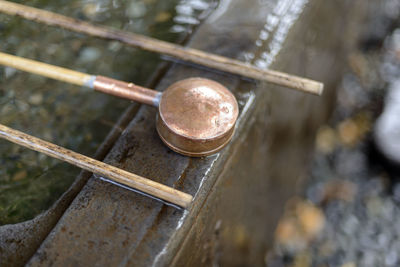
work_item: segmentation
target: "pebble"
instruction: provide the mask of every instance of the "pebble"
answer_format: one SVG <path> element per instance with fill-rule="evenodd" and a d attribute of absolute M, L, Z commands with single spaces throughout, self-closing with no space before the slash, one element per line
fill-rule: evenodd
<path fill-rule="evenodd" d="M 284 245 L 293 243 L 293 242 L 298 234 L 297 229 L 296 222 L 293 220 L 283 218 L 278 224 L 277 228 L 275 232 L 275 237 L 277 242 Z"/>
<path fill-rule="evenodd" d="M 379 216 L 381 213 L 383 205 L 382 204 L 381 198 L 377 197 L 373 197 L 369 199 L 368 199 L 366 203 L 367 210 L 369 214 L 370 218 L 371 217 Z"/>
<path fill-rule="evenodd" d="M 335 131 L 330 127 L 328 126 L 323 126 L 318 130 L 316 138 L 316 148 L 321 152 L 325 154 L 332 153 L 336 145 L 337 139 Z"/>
<path fill-rule="evenodd" d="M 393 198 L 398 202 L 400 202 L 400 183 L 398 183 L 394 186 L 393 193 Z"/>
<path fill-rule="evenodd" d="M 147 10 L 146 6 L 144 3 L 136 1 L 130 1 L 126 9 L 126 15 L 131 18 L 133 19 L 142 17 L 146 14 Z"/>
<path fill-rule="evenodd" d="M 5 78 L 7 79 L 13 76 L 17 71 L 15 68 L 7 67 L 6 66 L 4 70 Z"/>
<path fill-rule="evenodd" d="M 120 50 L 123 46 L 121 42 L 115 41 L 111 41 L 108 46 L 108 47 L 111 51 L 116 52 Z"/>
<path fill-rule="evenodd" d="M 291 251 L 301 251 L 310 241 L 314 240 L 323 229 L 325 222 L 325 218 L 321 210 L 309 202 L 301 199 L 293 199 L 286 209 L 284 215 L 278 224 L 275 234 L 276 241 L 285 249 Z"/>
<path fill-rule="evenodd" d="M 14 176 L 12 178 L 13 181 L 18 181 L 22 180 L 27 177 L 27 171 L 25 170 L 21 170 L 23 171 L 20 171 L 14 174 Z"/>
<path fill-rule="evenodd" d="M 171 18 L 171 13 L 167 12 L 161 12 L 157 14 L 155 18 L 155 22 L 159 22 L 158 23 L 167 21 L 168 20 Z"/>
<path fill-rule="evenodd" d="M 29 104 L 24 101 L 16 101 L 16 105 L 18 109 L 19 112 L 26 112 L 28 111 L 30 107 Z"/>
<path fill-rule="evenodd" d="M 14 103 L 7 103 L 3 105 L 2 105 L 0 110 L 0 114 L 1 113 L 3 117 L 14 111 L 15 107 L 13 104 Z"/>
<path fill-rule="evenodd" d="M 328 201 L 337 200 L 341 200 L 351 202 L 354 198 L 357 192 L 357 185 L 352 182 L 344 180 L 334 179 L 336 180 L 329 181 L 323 186 L 322 190 L 322 201 L 326 202 Z"/>
<path fill-rule="evenodd" d="M 378 118 L 374 128 L 374 136 L 375 142 L 380 150 L 387 158 L 396 163 L 400 165 L 400 99 L 400 78 L 391 84 L 393 85 L 389 88 L 389 92 L 386 98 L 384 111 L 383 111 L 382 115 Z"/>
<path fill-rule="evenodd" d="M 353 146 L 357 144 L 363 136 L 366 133 L 360 124 L 360 122 L 353 119 L 347 119 L 339 124 L 338 127 L 338 131 L 341 142 L 345 145 L 349 146 Z"/>
<path fill-rule="evenodd" d="M 369 69 L 368 62 L 362 53 L 352 53 L 354 54 L 350 54 L 349 59 L 348 57 L 349 65 L 352 70 L 357 76 L 362 77 L 366 75 L 368 73 Z"/>
<path fill-rule="evenodd" d="M 324 226 L 325 222 L 325 218 L 321 210 L 315 206 L 310 203 L 308 203 L 304 202 L 299 204 L 296 210 L 297 212 L 298 219 L 302 228 L 304 231 L 307 239 L 314 239 L 322 230 Z"/>
<path fill-rule="evenodd" d="M 86 63 L 93 62 L 99 59 L 101 55 L 101 54 L 100 50 L 94 47 L 87 47 L 83 49 L 82 49 L 80 53 L 79 59 L 82 63 Z"/>
<path fill-rule="evenodd" d="M 82 10 L 85 16 L 89 18 L 94 18 L 96 16 L 100 9 L 100 3 L 91 2 L 91 3 L 86 3 L 82 9 Z"/>
<path fill-rule="evenodd" d="M 302 252 L 302 253 L 296 255 L 294 261 L 293 267 L 309 267 L 311 262 L 311 257 L 310 253 L 306 252 Z"/>
<path fill-rule="evenodd" d="M 358 227 L 360 226 L 360 222 L 358 218 L 357 217 L 353 215 L 349 215 L 348 217 L 343 219 L 343 223 L 341 225 L 342 231 L 346 234 L 351 236 L 352 234 L 356 232 Z"/>
<path fill-rule="evenodd" d="M 34 94 L 30 96 L 28 101 L 29 101 L 30 104 L 35 105 L 41 105 L 43 102 L 43 95 L 39 93 L 35 94 Z"/>
<path fill-rule="evenodd" d="M 396 266 L 396 265 L 398 261 L 398 251 L 394 250 L 392 250 L 387 253 L 386 252 L 385 259 L 385 264 L 388 266 Z"/>

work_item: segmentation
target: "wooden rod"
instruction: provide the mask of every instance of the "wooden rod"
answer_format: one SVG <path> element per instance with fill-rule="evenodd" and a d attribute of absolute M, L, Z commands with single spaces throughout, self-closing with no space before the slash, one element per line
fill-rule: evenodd
<path fill-rule="evenodd" d="M 167 186 L 110 165 L 83 155 L 56 145 L 0 124 L 0 138 L 5 139 L 11 142 L 31 149 L 45 154 L 51 157 L 70 163 L 83 169 L 108 178 L 113 181 L 141 191 L 155 197 L 187 209 L 192 201 L 192 196 L 188 194 Z"/>
<path fill-rule="evenodd" d="M 93 77 L 92 75 L 87 74 L 60 67 L 55 66 L 48 64 L 24 58 L 19 57 L 4 53 L 0 52 L 0 65 L 3 65 L 28 72 L 33 73 L 44 76 L 54 79 L 82 86 L 89 84 Z"/>
<path fill-rule="evenodd" d="M 123 98 L 158 107 L 158 102 L 162 93 L 130 83 L 125 82 L 101 76 L 91 75 L 56 66 L 4 53 L 0 52 L 0 65 L 8 66 L 13 68 L 40 75 L 57 80 L 82 86 L 86 86 L 95 90 L 108 94 L 114 95 Z"/>
<path fill-rule="evenodd" d="M 163 41 L 137 34 L 102 26 L 97 26 L 87 22 L 51 12 L 6 1 L 0 0 L 0 12 L 15 16 L 19 16 L 26 19 L 64 28 L 73 31 L 111 40 L 116 40 L 129 45 L 150 51 L 167 55 L 180 59 L 226 72 L 235 74 L 254 79 L 273 83 L 316 95 L 321 95 L 323 90 L 323 83 L 277 71 L 261 69 L 237 60 L 232 59 L 194 49 L 184 47 Z"/>

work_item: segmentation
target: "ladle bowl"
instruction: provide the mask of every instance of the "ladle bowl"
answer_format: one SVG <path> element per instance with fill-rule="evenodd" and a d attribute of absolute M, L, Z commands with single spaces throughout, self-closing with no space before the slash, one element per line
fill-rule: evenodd
<path fill-rule="evenodd" d="M 206 156 L 215 153 L 224 147 L 231 139 L 234 133 L 235 124 L 238 116 L 238 104 L 233 94 L 225 87 L 219 83 L 205 78 L 189 78 L 177 82 L 168 87 L 162 95 L 159 104 L 156 127 L 162 141 L 171 149 L 181 154 L 194 157 Z"/>

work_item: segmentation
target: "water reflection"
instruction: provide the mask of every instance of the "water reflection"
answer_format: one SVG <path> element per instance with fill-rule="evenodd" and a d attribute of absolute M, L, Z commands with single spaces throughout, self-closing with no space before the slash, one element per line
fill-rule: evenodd
<path fill-rule="evenodd" d="M 258 57 L 256 59 L 254 53 L 249 52 L 242 54 L 246 62 L 253 62 L 258 67 L 264 69 L 268 68 L 275 58 L 281 49 L 281 47 L 292 25 L 299 15 L 308 1 L 306 0 L 280 0 L 276 5 L 271 13 L 267 15 L 266 22 L 262 30 L 260 31 L 259 36 L 255 43 L 257 47 L 263 47 L 265 51 Z"/>
<path fill-rule="evenodd" d="M 199 24 L 201 20 L 204 20 L 217 5 L 217 1 L 188 0 L 181 0 L 176 7 L 176 15 L 173 20 L 176 24 L 171 28 L 171 31 L 176 33 L 183 32 L 192 32 L 194 26 Z"/>

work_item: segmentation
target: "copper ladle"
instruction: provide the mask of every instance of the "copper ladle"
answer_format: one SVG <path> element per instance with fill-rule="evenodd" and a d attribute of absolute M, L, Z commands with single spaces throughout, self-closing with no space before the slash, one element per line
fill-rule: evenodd
<path fill-rule="evenodd" d="M 171 149 L 181 154 L 194 157 L 199 157 L 212 154 L 223 148 L 232 138 L 238 115 L 238 104 L 233 94 L 225 87 L 219 83 L 205 78 L 191 78 L 178 81 L 167 88 L 163 93 L 129 83 L 101 76 L 91 75 L 51 65 L 15 56 L 0 52 L 0 64 L 6 66 L 70 83 L 91 88 L 98 91 L 158 107 L 156 127 L 161 140 Z"/>

